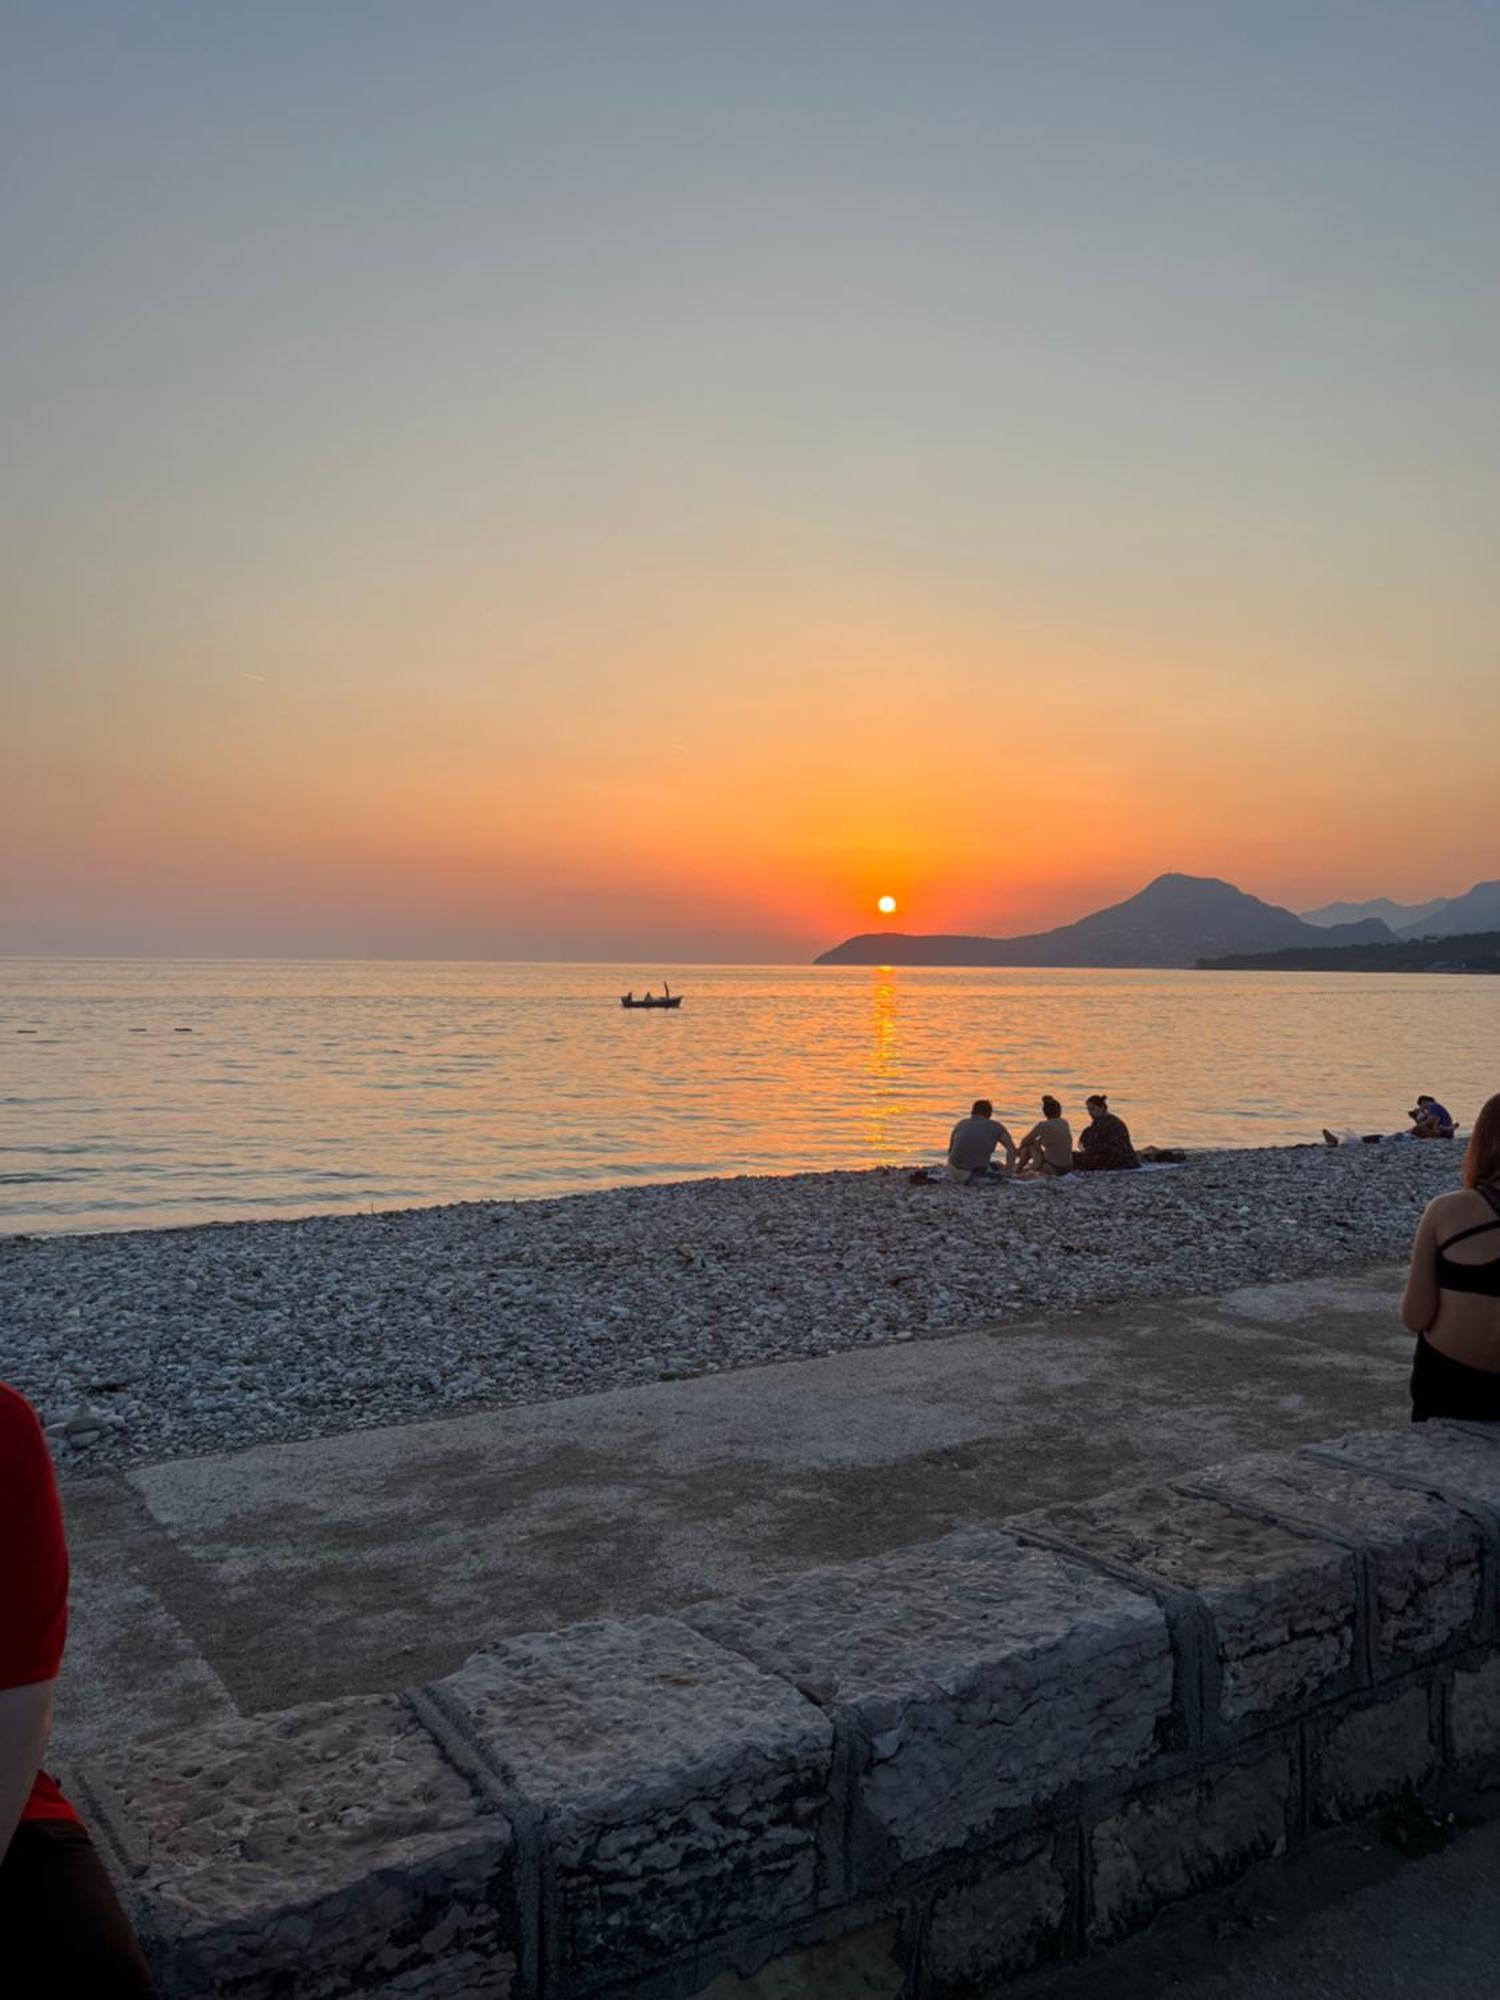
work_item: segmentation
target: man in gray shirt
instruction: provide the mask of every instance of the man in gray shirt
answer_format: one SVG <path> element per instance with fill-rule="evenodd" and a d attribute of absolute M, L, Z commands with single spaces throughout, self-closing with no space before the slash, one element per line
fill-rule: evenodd
<path fill-rule="evenodd" d="M 993 1107 L 989 1100 L 980 1099 L 974 1102 L 971 1115 L 959 1121 L 952 1130 L 948 1154 L 949 1177 L 965 1182 L 992 1177 L 996 1172 L 991 1158 L 998 1144 L 1003 1145 L 1006 1153 L 1005 1175 L 1009 1175 L 1014 1169 L 1017 1149 L 1007 1128 L 993 1117 Z"/>

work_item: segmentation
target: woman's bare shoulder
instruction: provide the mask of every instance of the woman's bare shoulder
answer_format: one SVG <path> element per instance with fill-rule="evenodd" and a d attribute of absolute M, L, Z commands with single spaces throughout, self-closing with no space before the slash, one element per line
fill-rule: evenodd
<path fill-rule="evenodd" d="M 1495 1213 L 1481 1195 L 1469 1188 L 1458 1188 L 1432 1198 L 1427 1205 L 1425 1215 L 1436 1220 L 1447 1218 L 1458 1220 L 1474 1215 L 1480 1218 Z"/>

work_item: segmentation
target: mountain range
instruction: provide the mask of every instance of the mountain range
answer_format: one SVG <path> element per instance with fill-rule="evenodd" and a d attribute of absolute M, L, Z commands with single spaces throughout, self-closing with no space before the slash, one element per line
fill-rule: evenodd
<path fill-rule="evenodd" d="M 1398 939 L 1455 936 L 1500 928 L 1500 880 L 1478 882 L 1461 896 L 1440 898 L 1407 906 L 1383 898 L 1364 902 L 1336 902 L 1302 913 L 1304 922 L 1322 928 L 1346 925 L 1350 922 L 1373 919 L 1384 922 Z"/>
<path fill-rule="evenodd" d="M 1203 957 L 1301 947 L 1390 943 L 1394 934 L 1386 922 L 1372 916 L 1343 923 L 1310 923 L 1287 909 L 1264 902 L 1223 881 L 1168 872 L 1125 901 L 1049 931 L 1006 938 L 965 935 L 915 935 L 885 932 L 853 936 L 817 958 L 817 964 L 937 965 L 962 966 L 1187 967 Z"/>

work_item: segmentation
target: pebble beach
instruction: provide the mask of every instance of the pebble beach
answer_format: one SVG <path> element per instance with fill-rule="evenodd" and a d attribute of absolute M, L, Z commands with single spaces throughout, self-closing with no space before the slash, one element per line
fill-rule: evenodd
<path fill-rule="evenodd" d="M 1029 1185 L 913 1185 L 904 1169 L 741 1178 L 609 1190 L 575 1197 L 113 1234 L 0 1238 L 0 1372 L 39 1406 L 64 1470 L 92 1470 L 599 1391 L 1090 1309 L 1134 1298 L 1186 1297 L 1403 1259 L 1425 1201 L 1458 1183 L 1457 1147 L 1395 1144 L 1338 1150 L 1314 1147 L 1205 1152 L 1176 1167 Z"/>

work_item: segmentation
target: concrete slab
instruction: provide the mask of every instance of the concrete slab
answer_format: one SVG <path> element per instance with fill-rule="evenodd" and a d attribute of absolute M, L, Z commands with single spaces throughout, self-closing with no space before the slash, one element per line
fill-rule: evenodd
<path fill-rule="evenodd" d="M 436 1680 L 500 1638 L 592 1618 L 665 1612 L 801 1571 L 926 1541 L 1045 1504 L 1194 1470 L 1238 1455 L 1404 1421 L 1410 1342 L 1394 1316 L 1402 1272 L 1388 1271 L 1066 1319 L 986 1327 L 957 1336 L 434 1422 L 164 1464 L 67 1488 L 77 1571 L 70 1670 L 59 1726 L 65 1756 L 207 1717 L 230 1703 L 247 1713 Z"/>
<path fill-rule="evenodd" d="M 232 1697 L 199 1645 L 167 1607 L 166 1596 L 189 1607 L 211 1597 L 217 1586 L 211 1571 L 200 1568 L 188 1548 L 163 1532 L 134 1492 L 117 1476 L 70 1481 L 65 1491 L 71 1561 L 70 1636 L 58 1687 L 59 1742 L 105 1752 L 118 1742 L 219 1720 L 236 1713 Z"/>

